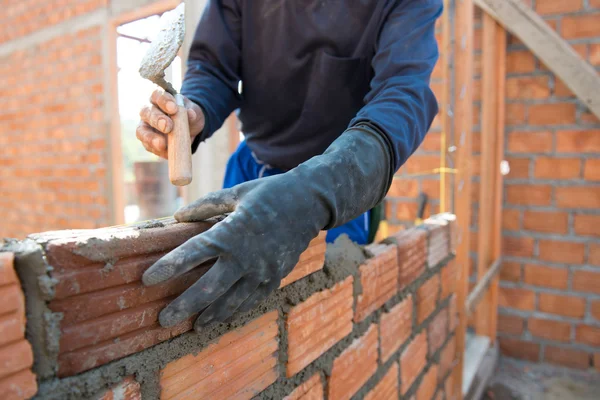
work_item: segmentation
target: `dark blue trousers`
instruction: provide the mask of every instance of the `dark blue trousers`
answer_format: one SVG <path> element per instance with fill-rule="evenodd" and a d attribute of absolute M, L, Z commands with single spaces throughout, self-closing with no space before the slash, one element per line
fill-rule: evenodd
<path fill-rule="evenodd" d="M 285 171 L 267 165 L 258 160 L 243 140 L 229 159 L 226 170 L 223 187 L 229 188 L 241 183 L 260 178 L 279 174 Z M 350 239 L 359 244 L 366 244 L 368 240 L 369 220 L 369 212 L 366 212 L 355 219 L 339 227 L 331 229 L 327 232 L 326 241 L 330 243 L 334 241 L 339 236 L 344 233 L 348 235 Z"/>

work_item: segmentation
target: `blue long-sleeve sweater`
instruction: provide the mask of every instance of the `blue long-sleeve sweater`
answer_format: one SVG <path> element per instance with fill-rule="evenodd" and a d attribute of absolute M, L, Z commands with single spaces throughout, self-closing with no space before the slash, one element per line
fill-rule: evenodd
<path fill-rule="evenodd" d="M 324 151 L 344 130 L 360 122 L 372 124 L 388 138 L 394 171 L 400 168 L 422 141 L 437 111 L 437 102 L 429 86 L 431 73 L 438 58 L 438 50 L 433 27 L 442 10 L 442 0 L 210 0 L 196 31 L 190 54 L 182 93 L 203 108 L 206 120 L 205 130 L 194 141 L 193 150 L 216 131 L 232 111 L 239 108 L 239 116 L 248 145 L 262 162 L 284 169 L 290 169 Z M 242 81 L 242 94 L 238 93 L 238 81 Z"/>

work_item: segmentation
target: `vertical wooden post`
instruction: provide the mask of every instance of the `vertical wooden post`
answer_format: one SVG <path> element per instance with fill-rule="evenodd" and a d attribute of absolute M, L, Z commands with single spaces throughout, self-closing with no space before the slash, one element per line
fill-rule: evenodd
<path fill-rule="evenodd" d="M 441 63 L 442 71 L 443 90 L 442 95 L 439 114 L 442 128 L 440 143 L 440 213 L 447 212 L 452 209 L 451 188 L 451 179 L 452 175 L 448 172 L 448 165 L 447 160 L 450 135 L 451 131 L 450 104 L 450 82 L 451 78 L 450 69 L 451 56 L 450 41 L 450 15 L 449 0 L 444 0 L 444 11 L 442 17 L 442 43 L 440 51 L 441 55 L 439 62 Z"/>
<path fill-rule="evenodd" d="M 458 318 L 459 324 L 456 335 L 456 357 L 458 362 L 454 370 L 453 398 L 462 399 L 462 389 L 464 354 L 467 323 L 467 316 L 465 310 L 465 304 L 468 293 L 470 234 L 469 229 L 471 217 L 471 180 L 473 101 L 473 0 L 457 0 L 455 5 L 454 58 L 455 73 L 454 108 L 454 143 L 457 148 L 456 157 L 456 170 L 454 196 L 455 213 L 457 218 L 457 230 L 460 235 L 460 241 L 457 247 L 456 261 L 459 271 L 459 281 L 457 289 Z"/>
<path fill-rule="evenodd" d="M 495 205 L 493 200 L 495 191 L 494 176 L 499 167 L 495 159 L 495 152 L 497 120 L 497 104 L 498 98 L 497 94 L 496 73 L 497 65 L 496 32 L 497 24 L 487 13 L 483 13 L 482 56 L 482 101 L 481 134 L 481 170 L 480 177 L 478 242 L 477 281 L 481 280 L 493 261 L 491 252 L 492 248 L 492 226 L 494 222 L 492 218 Z M 490 294 L 488 290 L 476 308 L 475 321 L 475 330 L 477 335 L 487 335 L 489 324 L 489 308 Z"/>
<path fill-rule="evenodd" d="M 496 70 L 497 80 L 497 89 L 496 93 L 497 99 L 497 117 L 495 157 L 497 168 L 495 171 L 495 183 L 493 225 L 492 236 L 493 240 L 492 259 L 495 260 L 501 257 L 502 247 L 502 217 L 503 195 L 503 175 L 500 166 L 504 157 L 505 114 L 505 92 L 506 70 L 506 31 L 499 23 L 496 30 L 497 69 Z M 490 294 L 489 309 L 489 327 L 488 335 L 494 344 L 497 332 L 498 294 L 498 288 L 499 278 L 497 274 L 493 280 L 489 290 Z"/>

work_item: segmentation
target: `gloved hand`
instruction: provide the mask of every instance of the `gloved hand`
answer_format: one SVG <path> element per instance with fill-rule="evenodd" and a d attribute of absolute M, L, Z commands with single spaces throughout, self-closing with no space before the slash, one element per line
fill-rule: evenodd
<path fill-rule="evenodd" d="M 373 207 L 383 198 L 391 182 L 391 150 L 385 136 L 367 123 L 347 130 L 333 143 L 323 155 L 315 157 L 286 173 L 244 183 L 229 189 L 214 192 L 179 210 L 174 217 L 181 222 L 201 221 L 214 216 L 230 213 L 226 218 L 207 231 L 192 238 L 160 259 L 143 274 L 144 285 L 152 285 L 174 278 L 211 259 L 218 259 L 210 270 L 161 312 L 159 318 L 161 326 L 172 326 L 201 311 L 194 325 L 195 330 L 213 321 L 222 322 L 236 311 L 249 311 L 280 285 L 280 281 L 293 269 L 302 253 L 321 230 L 341 225 Z"/>

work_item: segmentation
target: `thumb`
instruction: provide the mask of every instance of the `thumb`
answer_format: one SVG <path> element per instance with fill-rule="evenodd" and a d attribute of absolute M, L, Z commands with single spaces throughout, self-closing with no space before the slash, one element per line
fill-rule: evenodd
<path fill-rule="evenodd" d="M 234 211 L 238 203 L 239 199 L 237 193 L 231 189 L 225 189 L 214 192 L 212 192 L 197 200 L 192 203 L 181 208 L 173 215 L 178 222 L 189 222 L 202 221 L 212 217 L 223 215 Z"/>

